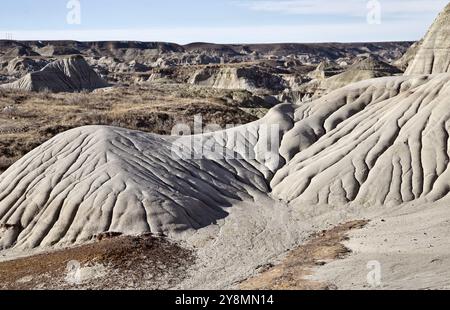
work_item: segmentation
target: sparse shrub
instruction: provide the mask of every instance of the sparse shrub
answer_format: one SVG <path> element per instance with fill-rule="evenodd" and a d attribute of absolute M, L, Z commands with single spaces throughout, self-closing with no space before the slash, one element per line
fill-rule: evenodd
<path fill-rule="evenodd" d="M 68 94 L 64 101 L 66 104 L 71 105 L 77 105 L 84 106 L 89 104 L 90 100 L 89 93 L 83 92 L 76 92 L 78 93 L 74 93 Z"/>
<path fill-rule="evenodd" d="M 131 86 L 127 89 L 118 87 L 107 91 L 70 93 L 30 92 L 18 90 L 2 90 L 0 100 L 0 120 L 15 117 L 21 118 L 19 122 L 12 122 L 0 132 L 0 170 L 4 170 L 21 157 L 37 146 L 56 135 L 73 128 L 89 125 L 108 125 L 161 134 L 171 134 L 173 126 L 178 123 L 184 123 L 193 126 L 194 115 L 201 114 L 205 124 L 218 124 L 223 127 L 227 124 L 241 124 L 256 120 L 253 116 L 239 109 L 239 103 L 231 97 L 232 103 L 228 103 L 222 98 L 231 91 L 218 90 L 195 86 L 174 84 L 149 84 L 144 86 Z M 6 108 L 4 114 L 2 108 Z"/>
<path fill-rule="evenodd" d="M 51 99 L 52 95 L 52 92 L 47 88 L 45 88 L 41 90 L 40 91 L 35 93 L 34 97 L 35 97 L 42 100 L 47 100 Z"/>

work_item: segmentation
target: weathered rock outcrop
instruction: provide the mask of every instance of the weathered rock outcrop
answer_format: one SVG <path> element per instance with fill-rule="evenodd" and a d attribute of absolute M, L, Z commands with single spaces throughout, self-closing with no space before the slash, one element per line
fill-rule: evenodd
<path fill-rule="evenodd" d="M 10 49 L 5 52 L 4 57 L 13 57 L 32 56 L 39 56 L 39 54 L 34 51 L 29 47 L 21 45 L 22 46 L 17 46 Z"/>
<path fill-rule="evenodd" d="M 450 74 L 431 76 L 408 77 L 388 77 L 365 81 L 337 90 L 318 100 L 302 104 L 295 112 L 295 127 L 284 136 L 280 153 L 288 162 L 286 166 L 279 170 L 271 182 L 274 196 L 295 204 L 320 204 L 343 205 L 353 202 L 363 205 L 396 205 L 414 200 L 421 201 L 435 201 L 448 195 L 450 188 L 450 168 L 449 164 L 450 148 L 450 114 L 449 110 Z"/>
<path fill-rule="evenodd" d="M 308 77 L 314 80 L 323 80 L 333 76 L 340 73 L 344 70 L 335 64 L 325 62 L 321 62 L 316 68 L 316 69 L 308 74 Z"/>
<path fill-rule="evenodd" d="M 264 90 L 267 91 L 281 91 L 286 88 L 284 80 L 280 76 L 273 74 L 258 67 L 259 66 L 243 67 L 214 66 L 200 69 L 194 73 L 189 82 L 192 84 L 206 86 L 223 89 L 242 89 L 252 91 Z"/>
<path fill-rule="evenodd" d="M 10 75 L 18 75 L 18 74 L 22 75 L 36 71 L 40 70 L 48 64 L 45 60 L 41 60 L 37 59 L 37 60 L 25 57 L 24 58 L 20 57 L 16 57 L 8 62 L 8 64 L 6 68 L 7 73 Z"/>
<path fill-rule="evenodd" d="M 395 61 L 393 64 L 402 71 L 405 72 L 414 60 L 423 42 L 423 40 L 422 40 L 415 42 L 405 53 L 402 57 Z"/>
<path fill-rule="evenodd" d="M 357 60 L 355 64 L 349 67 L 345 72 L 338 74 L 326 79 L 322 82 L 320 87 L 327 92 L 329 92 L 348 85 L 354 83 L 361 81 L 375 78 L 379 77 L 390 76 L 401 73 L 401 71 L 394 67 L 386 63 L 371 57 L 361 59 Z"/>
<path fill-rule="evenodd" d="M 86 90 L 93 90 L 99 88 L 106 87 L 107 83 L 99 77 L 95 71 L 87 64 L 83 57 L 79 56 L 71 56 L 71 57 L 53 62 L 44 67 L 41 71 L 30 73 L 13 83 L 1 85 L 0 87 L 12 89 L 19 89 L 29 91 L 39 91 L 48 90 L 52 92 L 70 92 Z"/>
<path fill-rule="evenodd" d="M 405 74 L 409 75 L 418 74 L 433 74 L 450 72 L 450 4 L 448 4 L 438 17 L 426 35 L 414 60 L 408 68 Z"/>
<path fill-rule="evenodd" d="M 339 72 L 337 67 L 330 64 L 321 63 L 317 68 L 317 69 L 309 73 L 309 77 L 314 79 L 308 83 L 300 84 L 296 87 L 292 87 L 290 88 L 300 94 L 300 100 L 306 101 L 319 98 L 335 90 L 360 81 L 386 76 L 390 76 L 401 73 L 399 69 L 373 57 L 358 58 L 354 64 L 346 68 L 344 72 Z"/>

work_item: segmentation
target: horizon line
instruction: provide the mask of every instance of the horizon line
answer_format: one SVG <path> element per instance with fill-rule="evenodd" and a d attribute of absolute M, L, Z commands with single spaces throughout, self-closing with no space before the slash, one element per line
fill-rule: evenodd
<path fill-rule="evenodd" d="M 422 39 L 416 40 L 390 40 L 382 41 L 378 40 L 370 41 L 329 41 L 307 42 L 309 41 L 301 42 L 302 41 L 294 42 L 287 41 L 271 42 L 245 43 L 246 42 L 223 43 L 208 41 L 194 41 L 187 43 L 180 43 L 172 41 L 150 40 L 123 40 L 119 39 L 109 40 L 105 39 L 95 40 L 85 40 L 63 39 L 21 39 L 17 40 L 13 39 L 0 39 L 0 42 L 66 42 L 89 43 L 103 43 L 110 42 L 117 43 L 124 42 L 131 43 L 129 42 L 139 43 L 159 43 L 172 44 L 182 46 L 197 44 L 224 45 L 282 45 L 289 44 L 302 45 L 300 44 L 308 45 L 331 44 L 364 44 L 387 43 L 411 43 L 420 41 Z"/>

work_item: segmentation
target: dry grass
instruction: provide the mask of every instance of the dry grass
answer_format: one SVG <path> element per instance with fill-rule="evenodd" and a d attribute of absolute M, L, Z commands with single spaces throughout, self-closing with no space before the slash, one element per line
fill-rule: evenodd
<path fill-rule="evenodd" d="M 318 290 L 331 289 L 330 285 L 306 279 L 306 277 L 311 275 L 314 268 L 336 259 L 341 259 L 351 252 L 341 243 L 347 239 L 347 233 L 352 230 L 356 229 L 360 229 L 367 225 L 368 221 L 362 220 L 346 223 L 338 226 L 330 230 L 321 232 L 312 236 L 309 242 L 290 252 L 281 264 L 276 266 L 271 266 L 260 274 L 241 283 L 240 288 L 246 290 Z"/>
<path fill-rule="evenodd" d="M 193 120 L 195 115 L 201 114 L 205 124 L 218 124 L 223 127 L 227 124 L 234 124 L 239 125 L 256 120 L 257 116 L 240 109 L 255 106 L 265 108 L 263 100 L 253 97 L 250 93 L 243 91 L 225 91 L 178 84 L 150 84 L 146 86 L 119 87 L 90 93 L 67 93 L 53 94 L 49 92 L 34 93 L 19 91 L 0 91 L 0 173 L 21 157 L 34 148 L 57 134 L 70 129 L 87 125 L 108 125 L 161 134 L 170 134 L 175 124 L 182 122 L 193 126 Z"/>

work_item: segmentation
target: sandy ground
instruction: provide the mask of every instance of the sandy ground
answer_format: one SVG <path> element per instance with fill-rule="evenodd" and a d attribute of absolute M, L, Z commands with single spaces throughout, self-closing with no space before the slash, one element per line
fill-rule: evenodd
<path fill-rule="evenodd" d="M 340 255 L 339 247 L 335 249 L 338 255 L 321 260 L 320 254 L 314 267 L 306 265 L 307 269 L 298 279 L 311 281 L 303 288 L 310 289 L 444 289 L 450 288 L 450 219 L 450 210 L 447 202 L 406 204 L 399 207 L 382 207 L 362 208 L 356 205 L 352 205 L 341 208 L 332 208 L 328 206 L 302 206 L 270 205 L 263 199 L 256 204 L 242 205 L 232 209 L 230 216 L 216 225 L 199 231 L 189 239 L 189 243 L 198 248 L 198 264 L 191 270 L 191 274 L 178 288 L 211 289 L 240 289 L 245 280 L 261 276 L 273 267 L 281 266 L 285 275 L 295 271 L 295 264 L 301 263 L 301 251 L 308 248 L 310 244 L 316 242 L 310 237 L 323 229 L 332 232 L 343 227 L 342 223 L 370 221 L 365 228 L 352 230 L 347 236 L 347 231 L 339 236 L 334 245 L 338 247 L 341 241 L 350 254 Z M 285 283 L 267 286 L 269 288 L 291 288 L 288 275 Z M 314 259 L 315 252 L 311 252 L 309 259 Z"/>
<path fill-rule="evenodd" d="M 324 229 L 331 229 L 336 225 L 351 219 L 359 218 L 359 216 L 353 217 L 352 211 L 348 212 L 338 209 L 332 210 L 327 206 L 302 206 L 294 208 L 283 203 L 276 202 L 266 195 L 256 196 L 255 201 L 241 202 L 229 209 L 230 215 L 214 224 L 194 232 L 187 232 L 178 236 L 178 243 L 184 248 L 194 250 L 195 259 L 181 283 L 176 284 L 171 288 L 188 289 L 238 289 L 241 282 L 253 276 L 257 275 L 269 265 L 282 262 L 289 251 L 298 247 L 310 239 L 311 235 Z M 31 255 L 36 255 L 49 253 L 44 249 L 40 249 L 24 252 L 13 249 L 0 252 L 0 262 L 22 259 Z"/>
<path fill-rule="evenodd" d="M 367 218 L 360 212 L 351 208 L 337 208 L 333 209 L 328 206 L 302 206 L 294 207 L 279 203 L 265 197 L 261 197 L 254 202 L 242 203 L 230 209 L 230 215 L 215 225 L 202 229 L 187 239 L 188 244 L 197 249 L 198 263 L 191 269 L 191 273 L 182 284 L 176 287 L 182 289 L 239 289 L 242 282 L 247 279 L 258 275 L 272 265 L 277 265 L 283 262 L 290 251 L 294 250 L 308 242 L 312 235 L 323 230 L 329 230 L 342 223 L 354 220 L 362 220 Z"/>
<path fill-rule="evenodd" d="M 347 237 L 347 233 L 352 230 L 361 228 L 367 225 L 368 221 L 363 220 L 344 223 L 329 230 L 325 230 L 315 234 L 311 238 L 307 243 L 289 252 L 281 264 L 274 266 L 268 266 L 267 270 L 256 276 L 246 280 L 240 284 L 240 288 L 244 290 L 326 290 L 335 288 L 327 283 L 307 279 L 312 273 L 312 269 L 316 266 L 321 266 L 326 264 L 330 261 L 343 258 L 350 253 L 349 249 L 345 247 L 342 243 Z"/>
<path fill-rule="evenodd" d="M 450 210 L 445 202 L 429 204 L 407 204 L 397 208 L 385 207 L 362 208 L 354 205 L 338 208 L 327 206 L 291 206 L 276 202 L 266 196 L 260 196 L 253 201 L 241 202 L 229 210 L 230 215 L 214 225 L 180 236 L 178 245 L 186 249 L 193 249 L 194 259 L 183 265 L 183 273 L 172 273 L 172 285 L 167 285 L 165 277 L 155 278 L 150 286 L 143 282 L 148 288 L 155 287 L 177 289 L 240 289 L 244 288 L 299 289 L 450 289 L 450 251 L 448 245 L 450 241 Z M 18 287 L 34 287 L 28 275 L 19 273 L 15 275 Z M 2 251 L 0 261 L 22 258 L 24 253 L 13 251 Z M 102 288 L 92 284 L 77 286 L 68 286 L 63 280 L 61 288 L 80 288 L 87 287 Z M 378 263 L 380 268 L 379 278 L 372 272 Z M 64 264 L 72 257 L 64 255 Z M 95 264 L 89 267 L 99 268 L 103 266 Z M 371 221 L 363 229 L 367 219 Z M 105 269 L 93 271 L 103 273 Z M 184 274 L 178 279 L 177 274 Z"/>
<path fill-rule="evenodd" d="M 369 225 L 363 229 L 351 232 L 349 241 L 343 243 L 352 251 L 351 255 L 343 260 L 338 260 L 317 269 L 313 279 L 334 284 L 339 289 L 450 289 L 450 213 L 449 202 L 443 202 L 428 204 L 407 204 L 383 215 L 379 215 L 373 218 Z"/>

